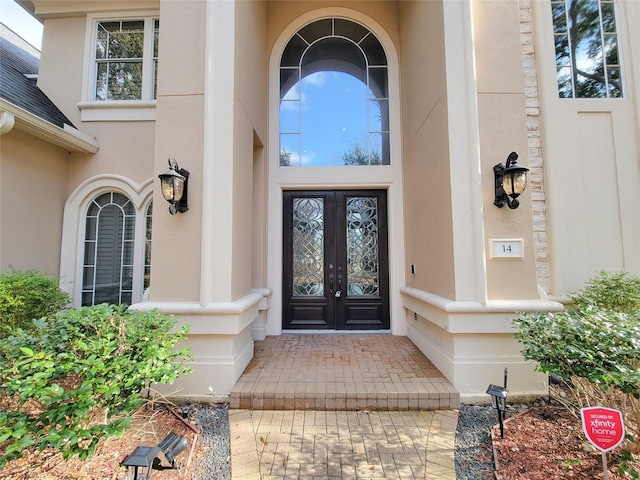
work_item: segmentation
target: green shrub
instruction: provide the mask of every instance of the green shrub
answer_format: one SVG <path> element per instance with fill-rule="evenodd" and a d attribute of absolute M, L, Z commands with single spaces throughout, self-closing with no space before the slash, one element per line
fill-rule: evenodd
<path fill-rule="evenodd" d="M 34 321 L 34 330 L 15 329 L 12 336 L 0 340 L 0 470 L 6 462 L 21 456 L 27 447 L 43 450 L 50 447 L 61 451 L 65 460 L 78 454 L 83 460 L 93 453 L 100 438 L 119 434 L 130 425 L 128 416 L 145 402 L 144 391 L 152 383 L 171 383 L 180 375 L 191 371 L 183 363 L 190 358 L 187 349 L 176 350 L 176 345 L 184 339 L 188 329 L 184 327 L 172 334 L 175 324 L 172 319 L 157 312 L 143 313 L 126 311 L 125 307 L 102 304 L 58 313 L 54 316 Z"/>
<path fill-rule="evenodd" d="M 543 373 L 556 375 L 564 381 L 560 387 L 551 387 L 551 393 L 578 417 L 580 408 L 599 405 L 619 409 L 624 414 L 628 435 L 623 458 L 640 453 L 640 277 L 624 272 L 614 274 L 602 271 L 587 283 L 584 289 L 570 296 L 574 303 L 561 313 L 537 312 L 523 314 L 513 321 L 519 329 L 514 335 L 524 347 L 522 353 L 525 358 L 537 362 L 537 369 Z"/>
<path fill-rule="evenodd" d="M 70 301 L 69 295 L 59 289 L 57 280 L 52 276 L 34 270 L 22 271 L 11 269 L 10 273 L 0 273 L 0 318 L 2 325 L 12 328 L 19 327 L 25 329 L 31 328 L 31 321 L 53 314 L 65 307 Z M 0 337 L 4 336 L 6 332 L 0 331 Z"/>
<path fill-rule="evenodd" d="M 570 295 L 576 307 L 591 305 L 615 311 L 638 315 L 640 312 L 640 277 L 626 272 L 621 272 L 613 273 L 602 270 L 593 278 L 588 281 L 584 289 L 576 293 Z"/>
<path fill-rule="evenodd" d="M 585 379 L 606 389 L 613 388 L 640 398 L 640 323 L 636 316 L 590 306 L 582 306 L 561 313 L 537 312 L 521 315 L 516 321 L 520 329 L 515 335 L 524 347 L 523 355 L 527 359 L 536 361 L 540 371 L 558 376 L 563 379 L 577 377 Z"/>

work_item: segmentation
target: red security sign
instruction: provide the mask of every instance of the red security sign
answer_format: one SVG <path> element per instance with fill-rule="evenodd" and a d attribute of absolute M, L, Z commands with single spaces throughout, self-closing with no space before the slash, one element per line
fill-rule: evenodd
<path fill-rule="evenodd" d="M 590 407 L 581 409 L 582 422 L 584 431 L 588 439 L 593 445 L 604 453 L 612 450 L 621 444 L 624 438 L 625 431 L 622 414 L 618 410 L 602 407 Z"/>

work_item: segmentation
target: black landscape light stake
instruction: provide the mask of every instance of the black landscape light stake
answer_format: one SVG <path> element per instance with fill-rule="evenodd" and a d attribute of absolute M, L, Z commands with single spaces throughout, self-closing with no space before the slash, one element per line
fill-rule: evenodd
<path fill-rule="evenodd" d="M 166 459 L 170 463 L 172 468 L 175 468 L 175 458 L 183 451 L 187 448 L 187 441 L 185 436 L 179 436 L 175 433 L 171 432 L 162 440 L 158 446 L 164 454 Z"/>
<path fill-rule="evenodd" d="M 127 480 L 149 480 L 153 466 L 153 461 L 160 451 L 160 447 L 138 446 L 132 454 L 131 454 L 122 461 L 120 465 L 127 467 Z"/>
<path fill-rule="evenodd" d="M 175 458 L 188 447 L 186 437 L 170 432 L 156 447 L 142 446 L 137 447 L 134 452 L 124 459 L 120 465 L 128 467 L 127 476 L 127 480 L 149 480 L 154 466 L 154 461 L 161 451 L 163 452 L 167 461 L 171 464 L 171 468 L 175 468 Z M 170 468 L 168 467 L 155 467 L 158 469 Z"/>
<path fill-rule="evenodd" d="M 504 373 L 504 387 L 499 386 L 491 384 L 485 392 L 491 396 L 492 404 L 493 408 L 497 409 L 499 423 L 500 427 L 501 438 L 504 438 L 504 424 L 503 426 L 504 413 L 506 409 L 507 385 L 507 368 L 505 368 Z"/>

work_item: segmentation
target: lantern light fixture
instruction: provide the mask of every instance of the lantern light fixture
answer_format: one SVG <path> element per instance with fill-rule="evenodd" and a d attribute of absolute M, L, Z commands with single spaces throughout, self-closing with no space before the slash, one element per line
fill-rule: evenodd
<path fill-rule="evenodd" d="M 528 168 L 517 165 L 518 154 L 515 152 L 511 152 L 508 157 L 506 162 L 506 166 L 501 163 L 494 166 L 495 190 L 495 197 L 494 204 L 501 209 L 505 204 L 511 209 L 516 209 L 519 205 L 517 197 L 526 189 Z"/>
<path fill-rule="evenodd" d="M 169 212 L 173 215 L 179 212 L 181 213 L 185 212 L 189 209 L 187 201 L 187 196 L 189 172 L 187 170 L 179 168 L 177 161 L 173 158 L 168 158 L 169 170 L 159 176 L 161 184 L 161 189 L 163 197 L 168 201 L 170 205 Z"/>

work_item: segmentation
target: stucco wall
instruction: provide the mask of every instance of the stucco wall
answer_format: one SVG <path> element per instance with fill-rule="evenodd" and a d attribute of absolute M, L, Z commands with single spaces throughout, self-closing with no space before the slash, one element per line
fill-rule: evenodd
<path fill-rule="evenodd" d="M 541 97 L 541 124 L 544 158 L 545 186 L 547 197 L 547 221 L 549 228 L 549 253 L 551 264 L 551 294 L 562 296 L 582 288 L 585 282 L 600 269 L 623 270 L 640 273 L 640 220 L 637 207 L 640 202 L 640 188 L 639 113 L 640 83 L 638 79 L 638 25 L 640 21 L 640 9 L 635 1 L 619 1 L 617 5 L 617 23 L 623 72 L 624 98 L 591 98 L 559 99 L 557 89 L 551 11 L 549 5 L 544 2 L 532 2 L 533 20 Z"/>
<path fill-rule="evenodd" d="M 154 207 L 151 283 L 151 300 L 172 301 L 198 301 L 200 297 L 201 263 L 203 176 L 204 151 L 203 143 L 204 131 L 204 103 L 206 2 L 191 1 L 187 2 L 162 2 L 159 47 L 159 76 L 155 131 L 155 144 L 148 147 L 151 162 L 149 176 L 153 173 L 154 177 L 168 169 L 168 158 L 175 158 L 180 167 L 190 171 L 188 195 L 189 210 L 183 214 L 169 215 L 167 203 L 156 188 L 154 192 Z"/>
<path fill-rule="evenodd" d="M 44 20 L 43 38 L 38 81 L 38 85 L 56 105 L 72 122 L 77 128 L 80 121 L 80 110 L 76 107 L 81 98 L 85 42 L 86 18 L 82 16 L 69 18 L 48 18 Z M 93 134 L 91 128 L 87 128 L 85 132 Z"/>
<path fill-rule="evenodd" d="M 10 266 L 20 270 L 35 269 L 55 275 L 59 274 L 63 209 L 67 194 L 69 163 L 69 153 L 15 129 L 0 137 L 0 270 L 6 272 Z"/>
<path fill-rule="evenodd" d="M 74 154 L 70 172 L 69 194 L 84 181 L 96 175 L 104 173 L 116 173 L 131 179 L 140 184 L 152 177 L 153 173 L 155 126 L 154 121 L 81 121 L 81 111 L 78 106 L 82 101 L 82 89 L 86 57 L 85 52 L 85 42 L 87 27 L 86 15 L 68 18 L 45 18 L 43 46 L 38 85 L 69 118 L 78 129 L 101 140 L 99 150 L 95 155 Z M 179 75 L 182 88 L 189 84 L 189 79 L 202 77 Z M 172 17 L 167 14 L 166 26 L 161 32 L 170 32 Z M 193 52 L 193 43 L 183 50 Z M 167 63 L 167 71 L 173 67 L 168 60 L 162 60 Z M 167 75 L 168 80 L 176 77 Z M 163 75 L 161 81 L 166 81 Z M 183 53 L 182 57 L 189 57 Z"/>
<path fill-rule="evenodd" d="M 507 206 L 500 209 L 493 205 L 494 193 L 493 165 L 505 162 L 510 152 L 515 150 L 519 155 L 518 164 L 529 167 L 523 65 L 518 2 L 490 1 L 483 0 L 472 3 L 473 12 L 480 134 L 480 151 L 482 160 L 485 234 L 487 239 L 523 239 L 523 259 L 493 259 L 487 254 L 487 286 L 489 299 L 518 299 L 537 298 L 533 236 L 533 227 L 530 188 L 519 197 L 520 207 L 516 210 L 510 210 Z M 492 248 L 488 242 L 487 253 Z"/>
<path fill-rule="evenodd" d="M 400 7 L 401 35 L 401 62 L 403 126 L 403 168 L 405 207 L 405 228 L 407 255 L 407 285 L 448 298 L 455 298 L 455 282 L 453 266 L 453 235 L 449 154 L 448 116 L 445 81 L 443 15 L 441 2 L 403 2 Z M 411 274 L 411 264 L 415 273 Z"/>
<path fill-rule="evenodd" d="M 235 34 L 236 56 L 234 66 L 234 141 L 233 209 L 232 298 L 238 298 L 248 293 L 252 287 L 265 287 L 264 283 L 252 284 L 253 255 L 264 259 L 264 250 L 254 251 L 253 231 L 254 225 L 254 217 L 259 218 L 265 215 L 266 206 L 264 202 L 253 203 L 253 195 L 259 192 L 254 192 L 254 143 L 265 144 L 267 137 L 267 91 L 268 83 L 267 66 L 268 52 L 266 47 L 267 14 L 265 2 L 236 2 L 235 23 Z M 254 205 L 259 209 L 255 212 Z"/>

